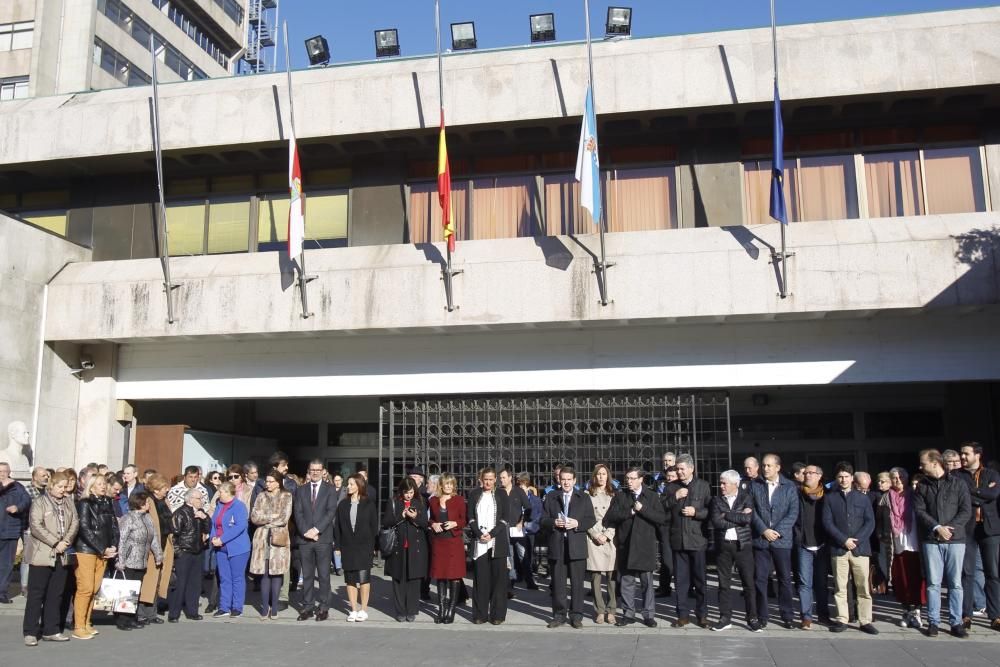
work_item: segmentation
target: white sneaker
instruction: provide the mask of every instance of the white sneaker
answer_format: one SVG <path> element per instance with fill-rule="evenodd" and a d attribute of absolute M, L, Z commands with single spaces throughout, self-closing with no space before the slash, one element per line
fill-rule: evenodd
<path fill-rule="evenodd" d="M 977 609 L 973 611 L 973 616 L 976 617 L 985 617 L 986 615 L 986 610 L 987 609 L 983 608 L 981 609 Z"/>
<path fill-rule="evenodd" d="M 351 611 L 348 616 L 346 620 L 348 621 L 346 622 L 354 622 L 358 621 L 358 613 L 354 611 Z"/>
<path fill-rule="evenodd" d="M 368 615 L 366 611 L 362 610 L 358 612 L 357 613 L 357 622 L 362 622 L 368 619 Z"/>

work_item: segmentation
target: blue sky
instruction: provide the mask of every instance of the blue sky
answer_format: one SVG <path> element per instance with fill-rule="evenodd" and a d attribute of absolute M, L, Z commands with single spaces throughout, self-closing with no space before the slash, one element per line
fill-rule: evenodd
<path fill-rule="evenodd" d="M 321 33 L 329 41 L 332 55 L 331 63 L 374 59 L 374 29 L 398 28 L 403 57 L 434 53 L 434 0 L 281 0 L 279 21 L 288 23 L 290 52 L 293 68 L 305 68 L 308 64 L 303 44 L 305 38 Z M 601 38 L 608 4 L 633 7 L 633 35 L 637 37 L 691 33 L 769 25 L 769 0 L 722 0 L 681 2 L 673 0 L 591 0 L 591 20 L 595 36 Z M 534 13 L 555 12 L 557 41 L 570 41 L 584 38 L 583 0 L 442 0 L 443 45 L 450 45 L 448 27 L 451 22 L 475 21 L 479 48 L 511 47 L 528 43 L 528 16 Z M 777 0 L 778 24 L 798 23 L 938 10 L 990 6 L 997 3 L 981 0 L 839 0 L 821 2 L 817 0 Z M 279 67 L 285 68 L 282 53 L 278 59 Z"/>

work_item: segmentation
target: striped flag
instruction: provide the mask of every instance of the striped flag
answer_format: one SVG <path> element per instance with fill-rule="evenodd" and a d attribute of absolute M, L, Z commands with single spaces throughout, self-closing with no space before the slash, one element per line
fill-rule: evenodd
<path fill-rule="evenodd" d="M 588 83 L 585 104 L 585 111 L 582 124 L 575 175 L 577 181 L 581 183 L 581 206 L 587 209 L 591 214 L 594 224 L 600 225 L 602 212 L 600 181 L 600 168 L 598 150 L 597 128 L 592 89 Z"/>
<path fill-rule="evenodd" d="M 777 82 L 775 80 L 774 91 L 774 137 L 770 202 L 769 214 L 774 219 L 784 224 L 788 224 L 783 185 L 784 168 L 783 151 L 783 125 L 780 100 Z"/>
<path fill-rule="evenodd" d="M 293 132 L 289 141 L 289 174 L 290 204 L 287 235 L 289 257 L 293 259 L 298 257 L 302 254 L 305 231 L 304 204 L 302 192 L 302 179 L 296 140 Z"/>
<path fill-rule="evenodd" d="M 442 107 L 440 130 L 438 176 L 438 194 L 442 215 L 442 225 L 444 229 L 444 236 L 447 243 L 449 252 L 455 252 L 455 235 L 451 201 L 451 177 L 446 138 L 444 110 Z"/>

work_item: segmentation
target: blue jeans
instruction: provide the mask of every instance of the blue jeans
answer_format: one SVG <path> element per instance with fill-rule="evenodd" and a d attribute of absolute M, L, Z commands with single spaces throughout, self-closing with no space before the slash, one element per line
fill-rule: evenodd
<path fill-rule="evenodd" d="M 800 600 L 801 619 L 813 621 L 813 603 L 815 599 L 818 618 L 829 619 L 829 609 L 828 605 L 829 591 L 827 578 L 829 573 L 830 557 L 828 549 L 824 546 L 815 551 L 811 551 L 800 545 L 797 549 L 798 576 L 797 587 Z"/>
<path fill-rule="evenodd" d="M 941 600 L 941 587 L 943 583 L 948 587 L 948 595 L 949 621 L 952 626 L 962 625 L 963 600 L 962 571 L 965 549 L 965 543 L 952 543 L 946 544 L 926 543 L 921 546 L 927 590 L 927 604 L 928 620 L 931 625 L 940 625 Z"/>
<path fill-rule="evenodd" d="M 246 570 L 251 554 L 250 552 L 233 556 L 229 556 L 226 552 L 216 551 L 216 558 L 220 587 L 219 610 L 225 612 L 242 612 L 245 598 L 246 586 Z"/>

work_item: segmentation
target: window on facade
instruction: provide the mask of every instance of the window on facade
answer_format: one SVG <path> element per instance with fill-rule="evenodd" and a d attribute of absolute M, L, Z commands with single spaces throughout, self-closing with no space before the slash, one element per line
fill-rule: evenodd
<path fill-rule="evenodd" d="M 21 214 L 21 218 L 37 226 L 48 230 L 61 236 L 65 236 L 67 231 L 67 215 L 65 210 L 59 211 L 50 211 L 28 212 Z"/>
<path fill-rule="evenodd" d="M 0 52 L 23 49 L 30 49 L 33 44 L 34 21 L 27 21 L 14 23 L 0 24 Z"/>
<path fill-rule="evenodd" d="M 211 200 L 208 205 L 208 247 L 206 251 L 210 254 L 236 252 L 248 252 L 250 204 L 248 199 L 239 200 Z"/>
<path fill-rule="evenodd" d="M 348 221 L 348 195 L 346 191 L 307 193 L 305 198 L 306 238 L 305 249 L 311 249 L 326 247 L 341 247 L 346 245 Z M 287 231 L 289 211 L 289 194 L 276 194 L 262 197 L 258 203 L 258 216 L 257 227 L 258 251 L 267 251 L 284 249 L 287 243 Z"/>
<path fill-rule="evenodd" d="M 196 202 L 182 202 L 166 204 L 169 255 L 199 255 L 204 253 L 205 217 L 206 209 L 204 201 Z"/>
<path fill-rule="evenodd" d="M 788 222 L 851 219 L 859 217 L 859 207 L 853 154 L 791 158 L 785 159 L 784 189 Z M 748 213 L 748 225 L 775 222 L 770 216 L 771 160 L 755 160 L 744 163 L 745 190 Z"/>
<path fill-rule="evenodd" d="M 864 162 L 869 216 L 874 218 L 919 215 L 924 215 L 922 179 L 920 173 L 919 154 L 916 150 L 865 155 Z"/>
<path fill-rule="evenodd" d="M 931 409 L 927 410 L 868 412 L 864 413 L 865 434 L 866 438 L 938 437 L 944 434 L 943 417 L 940 410 Z"/>
<path fill-rule="evenodd" d="M 444 241 L 436 180 L 411 184 L 410 189 L 409 224 L 409 237 L 411 244 L 427 243 Z M 452 211 L 457 241 L 471 240 L 467 220 L 467 210 L 469 187 L 467 181 L 453 180 L 451 193 Z"/>
<path fill-rule="evenodd" d="M 979 147 L 958 147 L 954 148 L 926 149 L 924 153 L 924 163 L 928 212 L 932 214 L 975 212 L 986 212 L 985 188 Z"/>
<path fill-rule="evenodd" d="M 95 37 L 94 44 L 94 53 L 93 60 L 95 64 L 127 86 L 149 85 L 151 78 L 144 72 L 100 39 Z"/>
<path fill-rule="evenodd" d="M 478 240 L 522 237 L 533 236 L 538 228 L 537 205 L 540 201 L 535 176 L 504 176 L 477 178 L 473 180 L 472 215 L 472 232 L 469 237 Z"/>
<path fill-rule="evenodd" d="M 29 82 L 29 77 L 18 77 L 14 78 L 4 79 L 0 80 L 0 101 L 28 98 Z"/>
<path fill-rule="evenodd" d="M 775 440 L 808 440 L 853 439 L 855 433 L 852 413 L 820 413 L 818 414 L 773 414 L 733 415 L 731 423 L 732 431 L 744 439 Z"/>
<path fill-rule="evenodd" d="M 605 188 L 607 195 L 604 200 L 607 211 L 608 232 L 645 231 L 677 228 L 677 216 L 675 171 L 672 166 L 610 170 Z"/>

